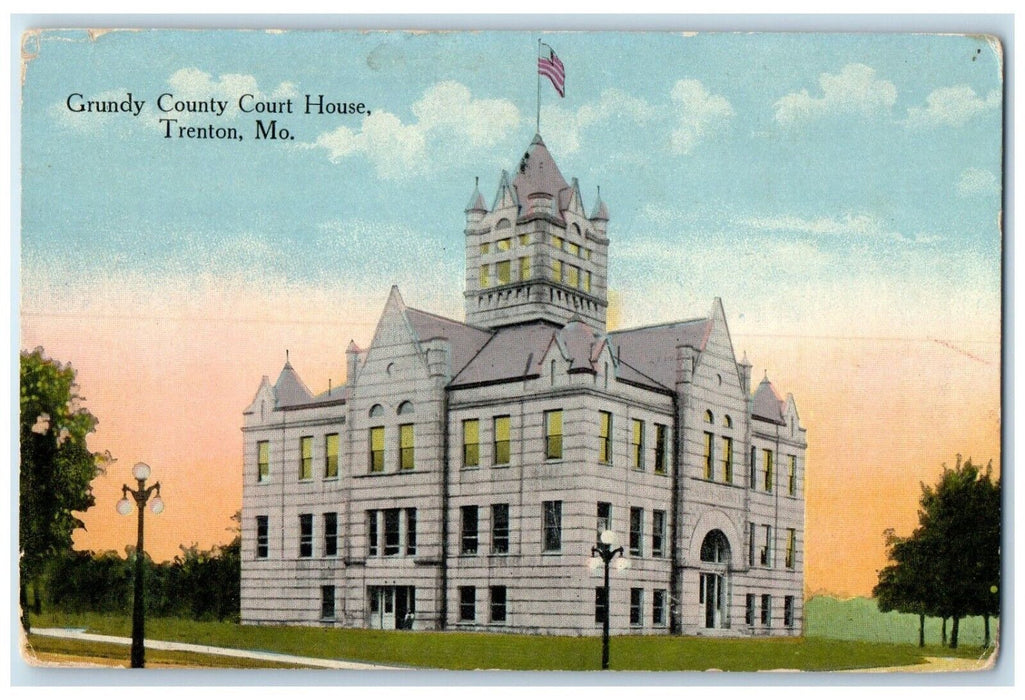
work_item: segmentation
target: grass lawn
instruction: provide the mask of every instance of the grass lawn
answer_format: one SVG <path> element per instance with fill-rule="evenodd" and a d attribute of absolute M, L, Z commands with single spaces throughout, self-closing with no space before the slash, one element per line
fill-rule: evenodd
<path fill-rule="evenodd" d="M 147 638 L 311 656 L 445 669 L 597 670 L 600 660 L 600 638 L 553 637 L 453 632 L 409 632 L 283 627 L 255 627 L 226 623 L 157 618 L 147 621 Z M 731 671 L 786 669 L 824 671 L 920 664 L 926 656 L 962 656 L 975 659 L 981 654 L 978 645 L 951 650 L 934 645 L 923 650 L 912 644 L 832 638 L 810 634 L 802 638 L 772 639 L 715 639 L 691 637 L 643 637 L 615 636 L 612 641 L 611 668 L 619 670 L 658 671 L 690 671 L 714 668 Z M 95 633 L 130 636 L 129 618 L 92 614 L 45 614 L 33 617 L 33 624 L 42 627 L 79 627 Z"/>

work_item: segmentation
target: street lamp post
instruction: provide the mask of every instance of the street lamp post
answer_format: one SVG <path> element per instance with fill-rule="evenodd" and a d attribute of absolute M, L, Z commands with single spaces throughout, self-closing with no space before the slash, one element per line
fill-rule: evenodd
<path fill-rule="evenodd" d="M 133 505 L 128 497 L 129 493 L 133 498 L 138 512 L 137 521 L 137 536 L 134 584 L 131 662 L 131 668 L 143 668 L 145 664 L 144 637 L 145 616 L 144 605 L 144 511 L 151 494 L 155 494 L 150 506 L 153 514 L 159 514 L 165 509 L 160 494 L 160 486 L 159 482 L 147 488 L 145 482 L 150 475 L 150 468 L 147 464 L 140 462 L 133 467 L 132 473 L 137 482 L 137 489 L 133 489 L 126 485 L 122 487 L 122 498 L 117 504 L 116 509 L 122 515 L 130 515 Z"/>
<path fill-rule="evenodd" d="M 611 611 L 609 570 L 610 564 L 617 555 L 620 556 L 615 565 L 619 571 L 629 568 L 629 560 L 624 557 L 624 551 L 622 547 L 616 547 L 617 538 L 614 532 L 610 530 L 605 530 L 600 534 L 598 544 L 592 547 L 591 552 L 592 556 L 588 565 L 593 572 L 600 566 L 604 566 L 603 594 L 605 605 L 603 617 L 602 662 L 601 668 L 606 671 L 609 667 L 610 645 L 610 616 Z"/>

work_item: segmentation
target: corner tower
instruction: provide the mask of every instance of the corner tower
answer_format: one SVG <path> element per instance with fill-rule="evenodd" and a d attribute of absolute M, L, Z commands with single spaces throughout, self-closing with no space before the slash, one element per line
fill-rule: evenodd
<path fill-rule="evenodd" d="M 534 137 L 510 183 L 508 172 L 503 171 L 493 204 L 489 210 L 476 187 L 466 210 L 466 277 L 465 298 L 466 324 L 493 328 L 541 320 L 564 325 L 576 316 L 603 333 L 606 326 L 607 290 L 608 211 L 599 196 L 588 218 L 576 178 L 568 185 L 539 134 Z"/>

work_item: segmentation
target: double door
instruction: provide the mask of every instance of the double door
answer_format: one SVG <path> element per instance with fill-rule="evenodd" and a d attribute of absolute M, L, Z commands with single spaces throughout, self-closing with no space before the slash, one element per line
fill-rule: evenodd
<path fill-rule="evenodd" d="M 369 617 L 368 626 L 373 629 L 411 629 L 415 612 L 415 586 L 367 586 Z"/>

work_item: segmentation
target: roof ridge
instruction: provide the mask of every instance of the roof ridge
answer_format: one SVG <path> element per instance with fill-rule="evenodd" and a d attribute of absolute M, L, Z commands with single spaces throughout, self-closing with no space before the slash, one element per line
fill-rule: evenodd
<path fill-rule="evenodd" d="M 674 326 L 700 322 L 707 322 L 711 320 L 710 317 L 694 317 L 696 318 L 661 323 L 616 330 L 607 332 L 608 335 L 660 328 L 666 328 Z"/>
<path fill-rule="evenodd" d="M 415 311 L 434 318 L 463 326 L 471 329 L 476 330 L 493 335 L 494 331 L 467 323 L 418 308 L 407 306 L 406 311 Z"/>

